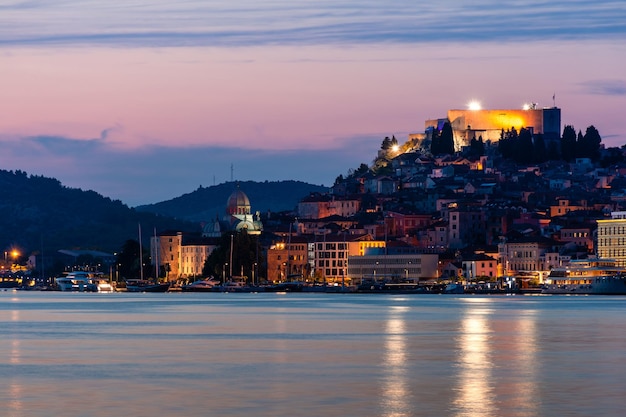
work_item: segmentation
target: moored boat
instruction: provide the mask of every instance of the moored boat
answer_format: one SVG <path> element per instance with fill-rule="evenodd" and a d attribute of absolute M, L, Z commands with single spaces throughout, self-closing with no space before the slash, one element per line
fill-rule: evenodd
<path fill-rule="evenodd" d="M 259 292 L 265 292 L 265 287 L 252 286 L 248 285 L 243 282 L 239 281 L 230 281 L 218 286 L 218 291 L 227 293 L 236 292 L 254 293 Z"/>
<path fill-rule="evenodd" d="M 271 292 L 302 292 L 304 288 L 304 283 L 299 281 L 286 281 L 288 282 L 283 282 L 272 285 L 266 287 L 266 291 Z"/>
<path fill-rule="evenodd" d="M 85 271 L 72 271 L 62 276 L 56 277 L 55 280 L 56 284 L 60 291 L 94 292 L 113 292 L 114 288 L 107 279 L 100 274 L 96 273 L 92 273 Z"/>
<path fill-rule="evenodd" d="M 548 276 L 546 282 L 541 291 L 542 294 L 583 294 L 626 295 L 626 268 L 617 266 L 615 261 L 611 259 L 606 259 L 592 258 L 594 259 L 573 260 L 566 266 L 553 269 Z"/>
<path fill-rule="evenodd" d="M 180 289 L 184 292 L 214 292 L 219 291 L 219 282 L 211 279 L 202 279 L 204 280 L 199 280 L 187 285 L 183 285 Z"/>
<path fill-rule="evenodd" d="M 447 294 L 464 294 L 465 292 L 465 286 L 459 283 L 448 283 L 443 289 L 442 293 Z"/>
<path fill-rule="evenodd" d="M 363 293 L 374 293 L 397 294 L 416 294 L 431 293 L 430 288 L 424 285 L 420 285 L 419 283 L 407 282 L 386 282 L 364 281 L 357 287 L 356 292 Z"/>
<path fill-rule="evenodd" d="M 151 281 L 145 280 L 126 280 L 126 292 L 167 292 L 170 287 L 170 282 L 160 283 L 156 283 Z"/>

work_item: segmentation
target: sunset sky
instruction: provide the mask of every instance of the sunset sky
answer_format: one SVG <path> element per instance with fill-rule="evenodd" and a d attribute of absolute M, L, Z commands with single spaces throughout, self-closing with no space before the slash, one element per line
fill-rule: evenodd
<path fill-rule="evenodd" d="M 0 168 L 57 178 L 66 186 L 92 190 L 132 206 L 171 199 L 196 189 L 231 180 L 298 180 L 330 186 L 337 176 L 372 160 L 384 137 L 393 135 L 403 143 L 409 133 L 423 132 L 425 119 L 444 117 L 448 109 L 465 108 L 470 99 L 480 100 L 485 108 L 517 108 L 530 101 L 562 108 L 562 123 L 583 131 L 590 125 L 596 126 L 606 146 L 626 145 L 626 1 L 557 0 L 553 1 L 382 1 L 190 0 L 186 1 L 130 0 L 116 2 L 97 0 L 0 0 Z"/>

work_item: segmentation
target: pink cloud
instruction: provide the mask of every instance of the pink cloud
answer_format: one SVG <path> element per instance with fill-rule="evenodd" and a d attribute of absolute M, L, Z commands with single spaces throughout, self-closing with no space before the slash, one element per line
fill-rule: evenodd
<path fill-rule="evenodd" d="M 625 100 L 623 96 L 591 97 L 573 87 L 586 78 L 598 78 L 600 72 L 593 63 L 603 58 L 602 76 L 620 77 L 616 68 L 623 68 L 620 55 L 610 55 L 610 45 L 562 43 L 556 50 L 552 44 L 495 44 L 484 46 L 479 53 L 454 45 L 407 45 L 340 48 L 307 47 L 138 49 L 82 48 L 49 51 L 22 49 L 4 57 L 0 75 L 4 81 L 3 94 L 10 106 L 6 106 L 0 129 L 22 135 L 57 134 L 80 138 L 98 137 L 101 131 L 111 126 L 124 126 L 109 137 L 109 143 L 124 147 L 139 147 L 144 145 L 189 146 L 208 144 L 268 149 L 334 148 L 338 138 L 362 134 L 403 134 L 422 131 L 424 119 L 443 116 L 448 108 L 462 107 L 472 97 L 482 98 L 486 107 L 515 107 L 532 100 L 548 106 L 555 91 L 565 120 L 574 119 L 576 126 L 591 122 L 594 117 L 608 126 L 596 126 L 612 132 L 617 131 L 605 117 L 609 109 Z M 589 112 L 589 101 L 594 101 L 594 112 Z"/>

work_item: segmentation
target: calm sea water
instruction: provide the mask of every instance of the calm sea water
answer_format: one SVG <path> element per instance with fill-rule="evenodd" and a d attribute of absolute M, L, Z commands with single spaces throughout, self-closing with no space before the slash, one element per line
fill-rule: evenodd
<path fill-rule="evenodd" d="M 502 296 L 306 294 L 94 294 L 0 291 L 0 415 L 11 417 L 52 416 L 238 416 L 520 416 L 623 416 L 626 412 L 626 297 L 576 296 Z"/>

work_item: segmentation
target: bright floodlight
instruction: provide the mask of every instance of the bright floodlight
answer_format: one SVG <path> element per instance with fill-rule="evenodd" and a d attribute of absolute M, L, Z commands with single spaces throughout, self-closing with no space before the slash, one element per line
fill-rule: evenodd
<path fill-rule="evenodd" d="M 531 106 L 530 104 L 526 103 L 523 106 L 523 110 L 530 110 Z"/>
<path fill-rule="evenodd" d="M 469 102 L 468 106 L 469 110 L 481 110 L 481 107 L 480 102 L 476 101 L 477 100 L 473 100 Z"/>
<path fill-rule="evenodd" d="M 400 148 L 399 145 L 395 144 L 397 145 L 393 145 L 392 150 L 394 152 L 398 152 Z"/>

